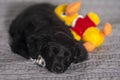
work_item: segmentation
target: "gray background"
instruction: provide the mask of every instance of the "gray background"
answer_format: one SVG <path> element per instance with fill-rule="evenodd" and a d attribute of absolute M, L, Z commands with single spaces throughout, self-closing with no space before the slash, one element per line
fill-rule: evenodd
<path fill-rule="evenodd" d="M 79 12 L 81 15 L 85 15 L 86 14 L 90 11 L 94 11 L 95 12 L 99 15 L 101 20 L 101 24 L 97 27 L 101 28 L 104 24 L 107 21 L 111 22 L 112 26 L 113 26 L 113 30 L 112 34 L 108 37 L 106 39 L 102 46 L 101 46 L 92 52 L 89 56 L 90 59 L 88 61 L 74 65 L 72 64 L 66 72 L 62 74 L 56 74 L 48 72 L 46 69 L 38 67 L 38 66 L 33 64 L 32 62 L 21 57 L 17 55 L 12 53 L 9 46 L 9 39 L 8 32 L 9 24 L 11 23 L 12 19 L 14 19 L 16 15 L 20 13 L 23 9 L 33 4 L 38 3 L 45 2 L 49 2 L 55 4 L 70 3 L 76 0 L 0 0 L 0 80 L 120 80 L 120 0 L 82 0 L 82 4 L 81 8 Z"/>

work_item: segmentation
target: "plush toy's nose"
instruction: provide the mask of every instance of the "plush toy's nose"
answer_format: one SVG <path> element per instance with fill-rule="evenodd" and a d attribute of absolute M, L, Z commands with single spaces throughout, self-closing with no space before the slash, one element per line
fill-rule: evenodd
<path fill-rule="evenodd" d="M 69 4 L 66 9 L 65 12 L 65 13 L 67 16 L 71 16 L 77 13 L 80 7 L 81 2 L 80 4 L 80 2 L 76 2 Z"/>

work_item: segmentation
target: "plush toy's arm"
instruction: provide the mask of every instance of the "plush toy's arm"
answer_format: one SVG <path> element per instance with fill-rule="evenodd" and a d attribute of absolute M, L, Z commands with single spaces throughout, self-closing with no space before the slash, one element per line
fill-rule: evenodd
<path fill-rule="evenodd" d="M 81 39 L 81 38 L 77 33 L 76 35 L 76 31 L 75 33 L 72 29 L 71 32 L 75 40 L 80 41 Z"/>

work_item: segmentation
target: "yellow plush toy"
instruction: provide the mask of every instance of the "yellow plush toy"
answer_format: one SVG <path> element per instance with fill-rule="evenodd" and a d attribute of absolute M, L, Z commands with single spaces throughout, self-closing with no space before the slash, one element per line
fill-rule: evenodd
<path fill-rule="evenodd" d="M 100 22 L 99 18 L 97 14 L 93 12 L 89 12 L 85 17 L 83 17 L 79 15 L 78 16 L 78 11 L 80 7 L 80 2 L 76 2 L 72 3 L 68 5 L 64 4 L 60 5 L 59 6 L 55 8 L 55 13 L 61 21 L 65 22 L 66 25 L 71 26 L 70 31 L 71 29 L 71 34 L 72 32 L 73 36 L 77 41 L 82 40 L 84 41 L 84 44 L 83 44 L 88 52 L 89 52 L 93 51 L 96 47 L 100 46 L 103 42 L 105 37 L 109 35 L 112 31 L 112 28 L 110 23 L 106 23 L 103 28 L 104 29 L 100 30 L 96 27 Z"/>

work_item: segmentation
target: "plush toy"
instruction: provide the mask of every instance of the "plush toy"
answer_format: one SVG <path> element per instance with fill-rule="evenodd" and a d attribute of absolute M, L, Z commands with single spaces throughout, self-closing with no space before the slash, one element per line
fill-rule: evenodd
<path fill-rule="evenodd" d="M 109 35 L 112 31 L 112 28 L 110 23 L 105 23 L 105 24 L 102 30 L 100 30 L 96 27 L 100 22 L 99 18 L 97 14 L 93 12 L 90 12 L 84 17 L 80 15 L 78 15 L 78 11 L 80 7 L 80 2 L 75 2 L 69 5 L 64 4 L 60 5 L 59 6 L 55 8 L 55 13 L 61 21 L 65 22 L 66 25 L 71 26 L 70 28 L 71 32 L 73 35 L 73 36 L 77 41 L 82 40 L 84 41 L 84 44 L 83 44 L 88 52 L 89 52 L 93 51 L 96 47 L 100 46 L 103 42 L 105 37 Z"/>

